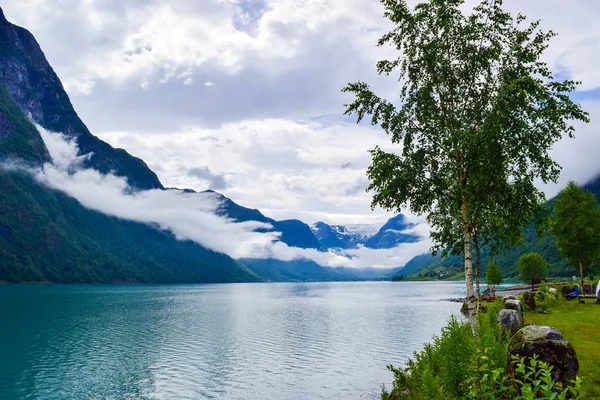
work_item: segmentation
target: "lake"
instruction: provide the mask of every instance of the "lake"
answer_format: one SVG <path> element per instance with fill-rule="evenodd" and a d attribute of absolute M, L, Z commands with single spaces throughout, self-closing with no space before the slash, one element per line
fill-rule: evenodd
<path fill-rule="evenodd" d="M 451 314 L 457 314 L 461 304 L 439 301 L 444 298 L 462 296 L 465 284 L 457 282 L 353 282 L 349 283 L 270 283 L 203 285 L 0 285 L 0 399 L 245 399 L 378 399 L 382 384 L 389 386 L 393 378 L 386 365 L 400 366 L 444 325 Z"/>

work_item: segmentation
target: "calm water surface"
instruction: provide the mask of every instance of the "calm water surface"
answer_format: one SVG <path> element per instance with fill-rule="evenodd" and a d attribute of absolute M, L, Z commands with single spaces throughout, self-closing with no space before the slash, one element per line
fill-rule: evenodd
<path fill-rule="evenodd" d="M 200 285 L 0 285 L 0 399 L 245 399 L 377 399 L 382 384 L 390 385 L 392 377 L 385 364 L 401 365 L 445 324 L 450 315 L 458 312 L 459 304 L 439 301 L 443 298 L 461 296 L 464 284 L 456 282 L 363 282 L 359 283 L 293 283 Z"/>

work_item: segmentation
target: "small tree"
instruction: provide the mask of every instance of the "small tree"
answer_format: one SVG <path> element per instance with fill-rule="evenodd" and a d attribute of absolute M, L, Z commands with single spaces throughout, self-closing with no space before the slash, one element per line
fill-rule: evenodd
<path fill-rule="evenodd" d="M 534 290 L 534 285 L 541 282 L 542 280 L 546 278 L 547 272 L 547 264 L 543 257 L 539 253 L 531 252 L 531 253 L 523 255 L 519 258 L 518 266 L 520 277 L 523 281 L 531 283 L 532 291 Z"/>
<path fill-rule="evenodd" d="M 597 260 L 600 250 L 600 212 L 594 193 L 587 191 L 583 191 L 575 182 L 570 181 L 554 203 L 554 213 L 550 220 L 550 232 L 555 235 L 557 239 L 556 243 L 559 250 L 564 257 L 579 270 L 582 290 L 584 286 L 584 275 L 585 269 L 589 268 L 593 261 Z"/>
<path fill-rule="evenodd" d="M 497 264 L 492 260 L 490 260 L 486 274 L 485 280 L 488 285 L 497 285 L 501 283 L 503 279 L 503 276 Z"/>

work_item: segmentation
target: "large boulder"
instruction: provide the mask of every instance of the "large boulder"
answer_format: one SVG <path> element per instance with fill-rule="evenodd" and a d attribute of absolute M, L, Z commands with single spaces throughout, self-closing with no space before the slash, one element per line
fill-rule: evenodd
<path fill-rule="evenodd" d="M 571 288 L 570 286 L 566 285 L 565 285 L 561 287 L 561 293 L 564 297 L 565 296 L 570 292 Z"/>
<path fill-rule="evenodd" d="M 526 306 L 527 305 L 530 310 L 535 311 L 536 309 L 536 303 L 534 294 L 530 291 L 523 293 L 523 302 Z"/>
<path fill-rule="evenodd" d="M 558 298 L 558 292 L 556 288 L 549 288 L 548 290 L 548 294 L 553 296 L 554 298 Z"/>
<path fill-rule="evenodd" d="M 520 314 L 517 310 L 509 309 L 502 309 L 499 313 L 497 319 L 497 323 L 502 325 L 503 331 L 507 331 L 511 333 L 511 334 L 517 332 L 521 327 L 523 321 Z"/>
<path fill-rule="evenodd" d="M 579 369 L 579 364 L 576 354 L 572 345 L 562 337 L 561 333 L 555 328 L 544 326 L 538 326 L 532 325 L 523 328 L 513 335 L 510 341 L 508 349 L 508 371 L 510 376 L 519 378 L 515 370 L 515 366 L 511 362 L 513 354 L 519 357 L 532 357 L 538 354 L 538 359 L 547 363 L 553 367 L 551 374 L 554 380 L 562 382 L 563 386 L 569 385 L 571 380 L 576 379 Z"/>
<path fill-rule="evenodd" d="M 510 300 L 505 301 L 503 308 L 506 309 L 510 309 L 514 310 L 518 312 L 522 321 L 524 320 L 522 303 L 518 300 L 514 299 Z"/>

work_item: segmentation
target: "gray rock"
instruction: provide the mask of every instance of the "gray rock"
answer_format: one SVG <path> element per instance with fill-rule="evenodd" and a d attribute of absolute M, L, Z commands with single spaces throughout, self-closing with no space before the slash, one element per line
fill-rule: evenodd
<path fill-rule="evenodd" d="M 507 300 L 504 304 L 503 308 L 506 309 L 510 309 L 514 310 L 518 312 L 522 321 L 524 320 L 523 309 L 522 303 L 518 300 L 514 299 L 510 300 Z"/>
<path fill-rule="evenodd" d="M 529 309 L 533 311 L 536 309 L 536 303 L 534 294 L 530 291 L 523 293 L 523 303 L 528 306 Z"/>
<path fill-rule="evenodd" d="M 508 356 L 510 361 L 513 355 L 520 357 L 533 357 L 534 353 L 538 355 L 538 359 L 545 362 L 554 367 L 551 373 L 552 377 L 557 381 L 562 382 L 563 386 L 569 385 L 571 380 L 575 380 L 579 370 L 579 363 L 574 349 L 572 345 L 562 337 L 561 333 L 555 328 L 544 326 L 537 326 L 531 325 L 519 330 L 511 339 L 508 348 Z M 520 378 L 514 369 L 516 367 L 509 362 L 508 371 L 509 375 L 513 377 Z"/>
<path fill-rule="evenodd" d="M 503 298 L 505 302 L 509 300 L 514 300 L 516 299 L 515 296 L 509 295 L 511 296 L 507 296 Z"/>
<path fill-rule="evenodd" d="M 545 301 L 546 299 L 546 293 L 542 291 L 539 291 L 535 293 L 536 298 L 541 301 Z"/>
<path fill-rule="evenodd" d="M 558 292 L 556 288 L 549 288 L 548 290 L 548 294 L 554 296 L 556 298 L 558 298 Z"/>
<path fill-rule="evenodd" d="M 545 311 L 542 307 L 537 307 L 536 312 L 542 314 L 549 314 L 549 313 Z"/>
<path fill-rule="evenodd" d="M 523 321 L 520 314 L 517 310 L 509 309 L 504 309 L 499 312 L 497 319 L 497 323 L 502 325 L 504 331 L 508 331 L 514 333 L 518 331 L 521 327 Z"/>

